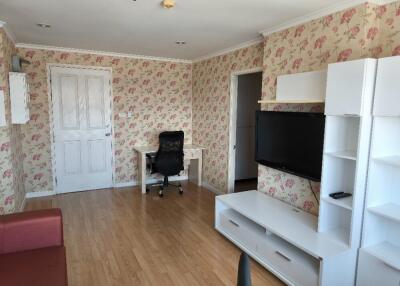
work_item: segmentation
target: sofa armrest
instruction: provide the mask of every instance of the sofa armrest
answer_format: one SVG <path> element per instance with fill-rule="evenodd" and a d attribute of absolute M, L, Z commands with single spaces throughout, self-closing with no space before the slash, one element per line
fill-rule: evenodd
<path fill-rule="evenodd" d="M 54 246 L 63 246 L 63 234 L 62 215 L 60 209 L 49 209 L 45 210 L 33 211 L 0 216 L 0 254 L 16 252 Z"/>

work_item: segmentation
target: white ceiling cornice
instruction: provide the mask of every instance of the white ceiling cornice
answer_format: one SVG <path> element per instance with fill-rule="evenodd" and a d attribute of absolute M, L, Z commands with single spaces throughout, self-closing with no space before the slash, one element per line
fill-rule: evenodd
<path fill-rule="evenodd" d="M 35 49 L 52 51 L 67 52 L 86 54 L 91 54 L 105 56 L 118 57 L 147 60 L 159 61 L 170 62 L 184 63 L 191 64 L 192 62 L 191 60 L 171 58 L 159 57 L 140 55 L 120 53 L 91 50 L 60 47 L 33 44 L 17 43 L 16 46 L 18 48 Z"/>
<path fill-rule="evenodd" d="M 264 30 L 260 32 L 264 37 L 276 32 L 277 32 L 311 21 L 334 13 L 339 12 L 358 5 L 365 3 L 370 3 L 380 5 L 389 4 L 387 3 L 396 2 L 393 0 L 349 0 L 343 1 L 338 3 L 305 15 L 285 22 Z"/>
<path fill-rule="evenodd" d="M 241 49 L 246 48 L 253 45 L 263 42 L 263 38 L 260 36 L 255 39 L 245 42 L 242 43 L 219 51 L 211 53 L 201 57 L 197 58 L 193 60 L 193 63 L 199 62 L 205 60 L 232 52 Z"/>
<path fill-rule="evenodd" d="M 17 41 L 16 38 L 15 34 L 13 33 L 9 27 L 6 22 L 0 21 L 0 28 L 2 28 L 5 32 L 11 41 L 12 41 L 15 45 Z"/>

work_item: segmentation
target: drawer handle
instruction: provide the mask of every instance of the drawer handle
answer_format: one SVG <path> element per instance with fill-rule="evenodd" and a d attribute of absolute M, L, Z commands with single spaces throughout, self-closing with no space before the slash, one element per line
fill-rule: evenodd
<path fill-rule="evenodd" d="M 289 262 L 291 262 L 291 259 L 285 255 L 278 251 L 275 251 L 275 253 Z"/>
<path fill-rule="evenodd" d="M 358 114 L 346 113 L 345 112 L 344 116 L 353 117 L 359 117 L 359 115 Z"/>
<path fill-rule="evenodd" d="M 229 222 L 234 225 L 234 226 L 239 227 L 239 224 L 238 224 L 232 220 L 230 219 L 229 218 Z"/>

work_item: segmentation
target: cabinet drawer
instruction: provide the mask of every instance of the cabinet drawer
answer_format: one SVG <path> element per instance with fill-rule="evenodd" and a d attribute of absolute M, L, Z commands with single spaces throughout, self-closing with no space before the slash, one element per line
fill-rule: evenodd
<path fill-rule="evenodd" d="M 378 285 L 393 286 L 400 286 L 400 271 L 397 270 L 385 264 L 385 263 L 373 256 L 363 250 L 360 250 L 357 281 L 357 286 L 374 286 Z"/>
<path fill-rule="evenodd" d="M 311 286 L 318 285 L 319 277 L 319 260 L 318 260 L 290 244 L 273 235 L 270 235 L 265 238 L 263 242 L 258 244 L 258 253 L 261 259 L 281 273 L 296 285 Z"/>
<path fill-rule="evenodd" d="M 248 249 L 255 252 L 257 248 L 257 242 L 261 236 L 265 235 L 265 229 L 259 226 L 250 220 L 246 218 L 238 213 L 232 210 L 226 210 L 220 214 L 220 221 L 221 229 L 228 234 L 234 239 L 240 243 Z"/>

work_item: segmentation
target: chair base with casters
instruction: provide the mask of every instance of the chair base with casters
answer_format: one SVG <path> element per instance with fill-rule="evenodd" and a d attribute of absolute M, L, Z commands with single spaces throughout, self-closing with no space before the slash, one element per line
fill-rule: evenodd
<path fill-rule="evenodd" d="M 164 180 L 159 182 L 159 183 L 148 185 L 146 187 L 146 193 L 150 192 L 150 187 L 159 187 L 158 194 L 161 197 L 163 197 L 164 191 L 167 187 L 172 186 L 179 189 L 179 194 L 183 194 L 183 189 L 181 184 L 179 181 L 177 184 L 169 183 L 168 177 L 164 177 Z"/>

